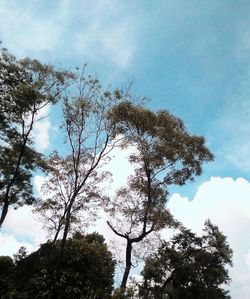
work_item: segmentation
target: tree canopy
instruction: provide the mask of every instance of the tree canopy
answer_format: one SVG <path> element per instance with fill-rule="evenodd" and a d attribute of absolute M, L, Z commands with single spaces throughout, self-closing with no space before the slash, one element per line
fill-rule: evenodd
<path fill-rule="evenodd" d="M 221 233 L 217 226 L 213 225 L 209 220 L 205 224 L 204 233 L 201 237 L 196 235 L 188 229 L 182 228 L 180 232 L 172 237 L 171 241 L 164 241 L 156 254 L 151 255 L 146 261 L 145 266 L 142 272 L 144 280 L 144 284 L 141 290 L 144 298 L 166 298 L 163 296 L 168 295 L 168 298 L 176 299 L 183 298 L 187 299 L 195 298 L 199 299 L 208 298 L 210 299 L 229 298 L 228 292 L 223 289 L 223 285 L 229 284 L 230 280 L 228 273 L 228 266 L 232 266 L 232 251 L 229 246 L 225 236 Z"/>
<path fill-rule="evenodd" d="M 0 281 L 6 285 L 6 281 L 8 281 L 8 290 L 2 298 L 15 298 L 19 299 L 30 298 L 50 298 L 52 289 L 56 286 L 58 298 L 98 298 L 96 299 L 110 298 L 113 288 L 113 280 L 115 265 L 112 255 L 108 250 L 103 237 L 96 233 L 91 234 L 84 236 L 78 233 L 67 240 L 61 268 L 60 280 L 54 282 L 54 272 L 56 264 L 56 258 L 60 251 L 60 239 L 55 243 L 49 242 L 44 244 L 36 251 L 25 257 L 16 261 L 15 268 L 11 259 L 7 257 L 0 257 L 0 265 L 4 266 L 0 277 L 4 276 L 5 279 Z"/>

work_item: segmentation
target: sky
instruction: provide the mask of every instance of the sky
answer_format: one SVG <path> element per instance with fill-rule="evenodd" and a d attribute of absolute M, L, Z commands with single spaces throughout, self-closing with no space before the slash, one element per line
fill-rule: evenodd
<path fill-rule="evenodd" d="M 199 233 L 205 220 L 209 218 L 223 230 L 234 252 L 234 267 L 229 271 L 232 278 L 230 290 L 233 299 L 249 299 L 250 289 L 250 238 L 249 234 L 250 214 L 250 122 L 250 2 L 246 0 L 204 0 L 134 1 L 130 0 L 74 1 L 66 0 L 34 1 L 0 0 L 0 39 L 5 47 L 18 58 L 26 57 L 37 58 L 46 63 L 50 63 L 60 68 L 72 69 L 87 63 L 89 72 L 97 75 L 104 86 L 112 84 L 115 88 L 133 82 L 132 92 L 138 96 L 146 96 L 150 98 L 148 105 L 153 110 L 166 109 L 183 120 L 189 133 L 204 136 L 208 147 L 215 156 L 214 162 L 208 163 L 204 168 L 203 174 L 193 183 L 183 187 L 170 189 L 169 207 L 173 214 L 188 227 Z M 41 225 L 35 221 L 30 208 L 23 208 L 9 213 L 4 229 L 0 233 L 0 254 L 13 254 L 22 244 L 32 251 L 45 237 L 45 233 L 41 234 Z M 47 155 L 57 146 L 58 141 L 54 136 L 58 129 L 58 111 L 49 108 L 43 113 L 49 117 L 43 120 L 35 127 L 36 147 Z M 38 176 L 34 179 L 36 187 L 40 186 L 42 178 Z M 121 160 L 118 153 L 115 169 Z"/>

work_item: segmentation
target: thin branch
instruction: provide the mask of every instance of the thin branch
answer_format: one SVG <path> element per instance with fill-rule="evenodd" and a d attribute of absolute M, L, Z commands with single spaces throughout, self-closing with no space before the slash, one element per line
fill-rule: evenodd
<path fill-rule="evenodd" d="M 120 233 L 111 225 L 109 221 L 107 221 L 107 223 L 108 225 L 115 234 L 123 238 L 128 239 L 128 237 L 127 236 Z"/>

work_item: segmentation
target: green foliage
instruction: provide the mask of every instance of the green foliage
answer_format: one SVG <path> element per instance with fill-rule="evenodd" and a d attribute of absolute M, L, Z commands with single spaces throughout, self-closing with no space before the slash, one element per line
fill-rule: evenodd
<path fill-rule="evenodd" d="M 3 224 L 10 205 L 17 207 L 26 204 L 31 204 L 35 201 L 32 191 L 31 179 L 33 170 L 38 167 L 43 170 L 48 168 L 45 161 L 44 157 L 33 149 L 33 141 L 31 135 L 34 125 L 40 119 L 37 119 L 39 112 L 46 106 L 50 104 L 54 104 L 59 98 L 62 92 L 68 84 L 68 80 L 72 77 L 70 73 L 57 71 L 52 66 L 41 64 L 38 60 L 25 59 L 20 61 L 6 51 L 2 50 L 0 52 L 0 153 L 0 206 L 2 209 L 0 219 L 0 226 Z"/>
<path fill-rule="evenodd" d="M 161 184 L 166 185 L 174 184 L 181 185 L 185 184 L 189 180 L 193 180 L 195 176 L 202 174 L 202 164 L 212 160 L 213 156 L 207 148 L 206 149 L 204 138 L 199 136 L 193 136 L 188 134 L 182 121 L 165 110 L 157 112 L 154 112 L 140 106 L 136 106 L 129 102 L 119 104 L 114 108 L 110 114 L 111 119 L 116 123 L 116 131 L 126 136 L 124 146 L 131 144 L 137 148 L 138 152 L 130 156 L 130 161 L 139 166 L 141 171 L 143 166 L 146 165 L 149 172 L 156 176 L 159 171 L 162 175 L 161 180 Z"/>
<path fill-rule="evenodd" d="M 202 164 L 213 159 L 213 156 L 207 148 L 203 137 L 189 135 L 186 130 L 182 121 L 178 118 L 173 116 L 167 111 L 154 112 L 142 106 L 134 104 L 130 102 L 123 102 L 114 107 L 110 112 L 109 116 L 115 127 L 116 134 L 120 134 L 124 137 L 121 146 L 126 147 L 130 146 L 134 147 L 134 151 L 129 157 L 129 161 L 135 166 L 135 174 L 130 176 L 126 187 L 121 188 L 110 202 L 108 210 L 113 218 L 108 224 L 113 231 L 117 235 L 127 240 L 126 257 L 126 267 L 121 287 L 125 288 L 128 275 L 131 265 L 131 256 L 132 244 L 140 242 L 153 232 L 164 228 L 178 225 L 171 215 L 169 211 L 165 208 L 167 200 L 167 187 L 172 184 L 181 185 L 193 180 L 195 176 L 201 175 L 202 171 Z"/>
<path fill-rule="evenodd" d="M 99 299 L 110 298 L 113 287 L 113 279 L 115 263 L 110 252 L 109 252 L 102 236 L 96 233 L 84 236 L 78 233 L 71 238 L 67 240 L 62 265 L 60 269 L 60 274 L 55 282 L 55 268 L 60 250 L 61 240 L 54 243 L 49 242 L 42 245 L 40 249 L 24 258 L 17 261 L 15 269 L 7 275 L 10 283 L 6 298 L 10 298 L 14 294 L 17 299 L 35 298 L 39 299 L 44 298 L 50 298 L 52 289 L 56 288 L 58 298 L 77 298 L 81 299 L 94 298 Z"/>
<path fill-rule="evenodd" d="M 218 227 L 214 226 L 210 221 L 206 221 L 204 230 L 205 234 L 200 237 L 193 233 L 188 229 L 184 228 L 168 242 L 163 242 L 157 253 L 148 258 L 142 273 L 144 278 L 144 284 L 141 290 L 144 298 L 165 298 L 166 294 L 171 298 L 176 299 L 182 298 L 189 299 L 195 298 L 200 299 L 207 298 L 211 299 L 230 298 L 227 292 L 221 286 L 229 283 L 230 279 L 228 275 L 227 265 L 232 266 L 232 251 L 229 246 L 224 235 L 219 231 Z"/>
<path fill-rule="evenodd" d="M 4 298 L 4 295 L 7 293 L 9 284 L 9 278 L 13 271 L 15 266 L 13 260 L 8 256 L 0 256 L 0 298 Z"/>

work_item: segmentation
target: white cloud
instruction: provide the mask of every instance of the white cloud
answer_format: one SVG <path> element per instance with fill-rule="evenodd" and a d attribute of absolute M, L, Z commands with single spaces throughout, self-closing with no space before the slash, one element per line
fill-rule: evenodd
<path fill-rule="evenodd" d="M 31 243 L 25 242 L 20 242 L 12 235 L 4 233 L 2 234 L 1 232 L 0 237 L 0 245 L 1 243 L 0 251 L 0 255 L 5 256 L 3 255 L 13 256 L 13 254 L 17 253 L 20 247 L 22 246 L 26 247 L 26 248 L 28 252 L 32 252 L 34 249 L 34 248 Z"/>
<path fill-rule="evenodd" d="M 211 179 L 200 186 L 192 200 L 177 193 L 173 194 L 170 199 L 168 206 L 174 215 L 176 219 L 182 221 L 184 225 L 191 229 L 197 233 L 201 234 L 206 219 L 210 218 L 212 222 L 218 226 L 228 238 L 229 243 L 234 252 L 233 257 L 233 268 L 230 269 L 230 275 L 232 281 L 229 287 L 233 299 L 239 298 L 244 299 L 249 298 L 250 288 L 250 239 L 247 232 L 250 226 L 250 183 L 243 178 L 239 178 L 235 180 L 230 177 L 221 178 L 219 177 L 212 177 Z M 118 187 L 126 184 L 126 178 L 132 170 L 132 166 L 127 163 L 126 159 L 128 152 L 124 151 L 121 156 L 118 150 L 114 154 L 115 157 L 108 169 L 115 174 L 114 186 Z M 102 218 L 97 223 L 95 229 L 104 235 L 107 241 L 113 240 L 121 246 L 122 240 L 116 237 L 106 224 L 108 218 L 105 214 L 101 214 Z M 116 251 L 117 257 L 124 258 L 124 251 L 120 250 L 119 255 Z M 170 237 L 173 233 L 167 230 L 165 237 Z"/>
<path fill-rule="evenodd" d="M 76 49 L 79 56 L 86 56 L 84 61 L 97 61 L 98 64 L 107 62 L 110 63 L 119 69 L 123 69 L 127 68 L 131 65 L 136 46 L 136 37 L 135 39 L 136 31 L 135 20 L 125 15 L 118 17 L 119 13 L 119 5 L 115 6 L 115 1 L 99 1 L 97 5 L 92 5 L 89 13 L 85 17 L 87 21 L 81 24 L 73 37 L 74 43 L 74 49 Z M 81 9 L 84 10 L 84 5 Z"/>
<path fill-rule="evenodd" d="M 33 214 L 31 206 L 24 206 L 17 209 L 10 208 L 2 229 L 1 228 L 0 235 L 0 255 L 14 255 L 21 246 L 25 246 L 29 252 L 36 250 L 40 244 L 46 241 L 47 232 L 43 228 L 43 224 L 36 220 L 36 215 Z M 38 175 L 34 176 L 34 185 L 35 191 L 40 197 L 40 189 L 44 181 L 45 177 Z"/>
<path fill-rule="evenodd" d="M 248 249 L 245 259 L 246 263 L 248 268 L 250 269 L 250 249 Z"/>
<path fill-rule="evenodd" d="M 42 224 L 37 221 L 34 216 L 32 212 L 32 207 L 25 206 L 15 210 L 11 208 L 9 211 L 4 224 L 4 231 L 12 235 L 16 238 L 26 240 L 30 243 L 36 246 L 45 241 L 46 237 L 46 234 L 42 228 Z"/>
<path fill-rule="evenodd" d="M 116 148 L 111 151 L 110 156 L 111 159 L 109 163 L 104 167 L 105 171 L 111 172 L 113 175 L 112 180 L 112 184 L 108 183 L 108 184 L 109 193 L 111 189 L 113 191 L 112 192 L 125 185 L 127 181 L 128 176 L 133 173 L 134 167 L 131 163 L 128 162 L 128 157 L 133 153 L 135 149 L 131 147 L 123 151 L 122 149 Z"/>
<path fill-rule="evenodd" d="M 33 51 L 40 51 L 55 48 L 61 35 L 63 28 L 60 28 L 57 23 L 57 19 L 36 14 L 35 10 L 35 6 L 27 2 L 23 6 L 13 1 L 2 1 L 0 9 L 1 20 L 0 22 L 1 28 L 0 30 L 1 38 L 5 45 L 15 50 L 15 54 L 22 57 L 29 55 Z M 36 9 L 40 9 L 37 6 Z"/>
<path fill-rule="evenodd" d="M 35 122 L 34 127 L 32 134 L 35 141 L 35 145 L 37 150 L 42 152 L 46 149 L 47 149 L 50 143 L 49 139 L 50 135 L 49 135 L 51 127 L 51 124 L 49 119 L 50 105 L 46 105 L 43 109 L 42 108 L 36 116 L 37 121 Z"/>
<path fill-rule="evenodd" d="M 22 246 L 26 247 L 29 253 L 39 248 L 40 244 L 46 242 L 46 232 L 42 229 L 42 224 L 38 222 L 32 212 L 32 208 L 27 206 L 15 210 L 12 208 L 10 208 L 3 227 L 0 232 L 0 255 L 6 255 L 13 256 L 18 250 Z"/>
<path fill-rule="evenodd" d="M 132 147 L 125 150 L 121 150 L 118 148 L 113 149 L 110 154 L 111 161 L 104 167 L 104 170 L 109 172 L 113 174 L 112 182 L 109 180 L 103 183 L 103 187 L 107 194 L 111 196 L 115 195 L 116 190 L 126 185 L 128 176 L 132 173 L 134 169 L 132 164 L 128 163 L 128 156 L 134 151 Z M 104 235 L 107 242 L 109 243 L 115 240 L 119 245 L 121 238 L 116 236 L 112 230 L 108 227 L 107 220 L 110 220 L 110 217 L 101 209 L 98 214 L 98 219 L 94 225 L 94 226 L 89 229 L 90 232 L 94 231 L 98 231 L 99 233 Z"/>
<path fill-rule="evenodd" d="M 41 188 L 43 184 L 45 181 L 46 177 L 41 175 L 35 175 L 34 178 L 34 184 L 35 192 L 39 195 L 37 196 L 42 197 L 43 195 L 41 191 Z"/>
<path fill-rule="evenodd" d="M 241 178 L 234 180 L 231 178 L 226 178 L 212 177 L 211 179 L 200 186 L 193 200 L 189 202 L 188 198 L 184 198 L 179 194 L 174 194 L 169 201 L 169 207 L 175 217 L 197 233 L 201 233 L 202 228 L 205 220 L 210 218 L 212 222 L 218 226 L 228 238 L 229 243 L 232 248 L 234 253 L 233 260 L 234 266 L 230 271 L 230 275 L 232 279 L 231 290 L 232 298 L 238 298 L 245 299 L 249 298 L 250 288 L 250 269 L 249 265 L 250 239 L 248 234 L 250 223 L 250 183 Z"/>

